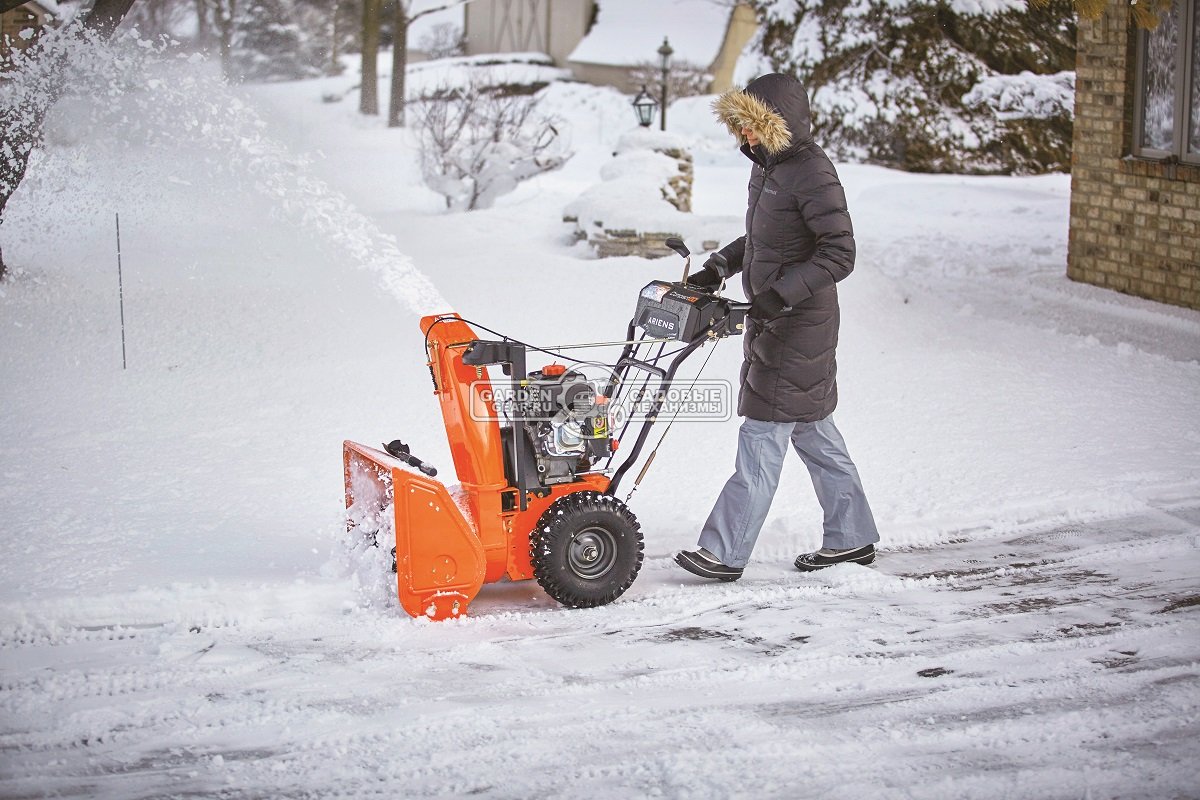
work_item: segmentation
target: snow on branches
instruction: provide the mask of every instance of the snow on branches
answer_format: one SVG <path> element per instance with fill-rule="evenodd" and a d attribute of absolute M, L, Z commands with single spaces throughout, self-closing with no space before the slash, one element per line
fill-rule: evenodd
<path fill-rule="evenodd" d="M 507 93 L 498 87 L 484 86 L 475 80 L 463 84 L 432 91 L 419 102 L 412 104 L 420 146 L 422 172 L 428 186 L 444 197 L 447 210 L 460 211 L 491 207 L 497 198 L 514 190 L 521 181 L 560 167 L 571 155 L 553 120 L 538 113 L 533 95 Z"/>
<path fill-rule="evenodd" d="M 1028 8 L 1023 0 L 799 0 L 758 3 L 762 29 L 759 37 L 760 69 L 792 73 L 805 82 L 812 98 L 815 138 L 836 157 L 885 164 L 919 172 L 1032 173 L 1068 169 L 1072 121 L 1075 24 L 1069 0 L 1046 0 L 1044 8 Z"/>

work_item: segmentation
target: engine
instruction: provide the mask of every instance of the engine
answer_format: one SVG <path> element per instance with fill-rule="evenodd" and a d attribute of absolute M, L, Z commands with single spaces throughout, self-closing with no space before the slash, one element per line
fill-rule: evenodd
<path fill-rule="evenodd" d="M 541 484 L 545 486 L 575 481 L 579 474 L 591 470 L 596 462 L 611 455 L 615 448 L 610 425 L 608 400 L 587 377 L 560 364 L 550 364 L 537 371 L 530 372 L 517 395 L 516 404 L 525 434 L 531 442 L 536 473 Z"/>

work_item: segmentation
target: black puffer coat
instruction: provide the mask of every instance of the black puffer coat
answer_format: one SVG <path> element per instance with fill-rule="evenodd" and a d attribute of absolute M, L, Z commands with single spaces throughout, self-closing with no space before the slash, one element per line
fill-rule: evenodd
<path fill-rule="evenodd" d="M 742 150 L 753 162 L 746 222 L 747 234 L 720 250 L 734 270 L 742 273 L 743 290 L 749 300 L 773 288 L 788 306 L 779 317 L 762 322 L 747 321 L 738 412 L 740 416 L 779 422 L 820 420 L 832 413 L 837 402 L 835 353 L 840 319 L 836 283 L 852 272 L 855 259 L 855 243 L 843 187 L 829 158 L 812 139 L 809 101 L 802 83 L 783 74 L 767 74 L 751 82 L 745 89 L 728 91 L 714 103 L 714 110 L 742 144 Z M 741 135 L 743 125 L 755 131 L 761 143 L 752 149 Z"/>

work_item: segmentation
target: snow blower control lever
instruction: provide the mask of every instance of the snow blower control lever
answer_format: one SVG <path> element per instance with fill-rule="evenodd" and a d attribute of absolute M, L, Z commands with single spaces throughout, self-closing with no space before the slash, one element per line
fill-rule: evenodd
<path fill-rule="evenodd" d="M 641 289 L 623 341 L 539 347 L 521 342 L 450 313 L 421 318 L 427 357 L 459 484 L 453 492 L 433 477 L 438 473 L 397 439 L 380 450 L 348 441 L 343 446 L 348 525 L 354 548 L 390 547 L 394 536 L 398 597 L 408 615 L 438 620 L 463 615 L 484 583 L 535 578 L 549 595 L 568 607 L 594 607 L 614 601 L 630 587 L 642 564 L 643 540 L 639 522 L 615 491 L 626 473 L 641 461 L 640 482 L 658 447 L 643 462 L 642 451 L 684 360 L 704 345 L 743 332 L 748 306 L 687 283 L 687 268 L 680 282 L 652 281 Z M 616 362 L 602 363 L 561 356 L 572 365 L 553 362 L 529 371 L 527 361 L 534 352 L 558 356 L 563 350 L 621 345 Z M 666 244 L 690 262 L 690 254 L 683 242 L 674 238 Z M 497 335 L 497 340 L 478 339 L 475 327 Z M 634 437 L 632 446 L 619 447 L 627 433 Z M 488 370 L 498 366 L 504 375 L 491 378 Z"/>
<path fill-rule="evenodd" d="M 400 440 L 394 440 L 389 443 L 383 445 L 386 452 L 399 460 L 416 468 L 428 476 L 433 477 L 437 476 L 437 469 L 412 455 L 409 446 Z"/>

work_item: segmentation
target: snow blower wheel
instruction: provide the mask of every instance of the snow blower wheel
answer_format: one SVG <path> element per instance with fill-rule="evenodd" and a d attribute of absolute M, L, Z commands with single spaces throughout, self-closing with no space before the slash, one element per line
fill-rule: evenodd
<path fill-rule="evenodd" d="M 617 498 L 594 491 L 579 491 L 558 499 L 544 512 L 530 536 L 532 563 L 536 580 L 549 595 L 563 605 L 574 608 L 587 608 L 608 604 L 622 595 L 634 581 L 642 563 L 644 546 L 640 526 L 632 512 Z"/>

